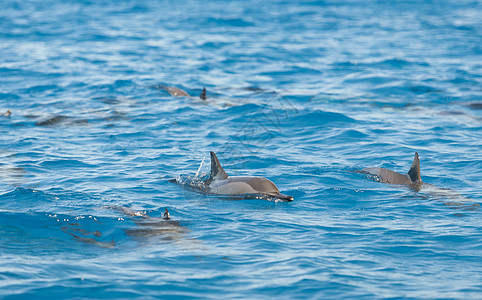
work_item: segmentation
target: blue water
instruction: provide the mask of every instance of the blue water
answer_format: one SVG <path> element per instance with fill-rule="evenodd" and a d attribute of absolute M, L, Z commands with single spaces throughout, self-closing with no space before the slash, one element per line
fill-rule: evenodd
<path fill-rule="evenodd" d="M 196 298 L 200 299 L 313 298 L 418 298 L 471 299 L 482 297 L 482 216 L 479 204 L 482 198 L 482 2 L 469 0 L 397 1 L 196 1 L 21 1 L 5 0 L 0 11 L 0 114 L 11 111 L 11 116 L 0 116 L 0 299 L 87 298 Z M 228 174 L 264 176 L 276 183 L 282 193 L 294 196 L 292 203 L 251 199 L 236 201 L 188 190 L 167 181 L 175 177 L 196 174 L 202 162 L 209 164 L 209 151 L 215 151 Z M 365 167 L 383 167 L 407 173 L 416 150 L 420 155 L 423 181 L 436 186 L 416 192 L 407 187 L 381 183 L 355 171 Z M 194 97 L 172 97 L 161 86 L 179 87 Z M 197 97 L 205 85 L 208 98 L 205 102 Z M 171 221 L 162 220 L 165 207 L 170 211 Z M 151 218 L 128 214 L 128 209 Z"/>

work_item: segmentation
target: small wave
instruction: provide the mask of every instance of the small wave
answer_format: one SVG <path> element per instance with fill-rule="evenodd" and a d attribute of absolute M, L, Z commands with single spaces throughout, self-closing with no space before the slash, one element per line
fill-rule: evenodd
<path fill-rule="evenodd" d="M 220 26 L 237 27 L 247 27 L 254 26 L 254 23 L 253 23 L 242 18 L 218 18 L 210 17 L 205 19 L 205 23 L 208 25 L 215 25 L 216 27 Z"/>
<path fill-rule="evenodd" d="M 55 168 L 59 167 L 66 168 L 93 168 L 94 166 L 88 163 L 86 163 L 80 160 L 70 159 L 57 159 L 53 160 L 44 160 L 39 163 L 40 166 L 46 168 Z"/>

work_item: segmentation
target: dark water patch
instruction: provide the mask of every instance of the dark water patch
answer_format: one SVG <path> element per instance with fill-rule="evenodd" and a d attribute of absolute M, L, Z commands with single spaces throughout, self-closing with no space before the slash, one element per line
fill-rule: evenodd
<path fill-rule="evenodd" d="M 5 76 L 21 75 L 25 73 L 25 70 L 16 68 L 12 68 L 0 67 L 0 74 L 4 75 Z"/>
<path fill-rule="evenodd" d="M 296 76 L 300 76 L 301 73 L 302 75 L 303 76 L 320 76 L 323 72 L 323 71 L 318 69 L 314 66 L 310 67 L 304 66 L 306 67 L 300 66 L 290 66 L 288 72 L 296 74 L 299 74 Z"/>
<path fill-rule="evenodd" d="M 71 117 L 69 117 L 60 115 L 58 116 L 51 117 L 41 121 L 36 122 L 35 124 L 38 126 L 51 126 L 66 122 L 66 121 L 71 119 Z"/>
<path fill-rule="evenodd" d="M 119 79 L 109 84 L 100 84 L 96 85 L 96 88 L 101 91 L 115 91 L 119 89 L 122 90 L 126 88 L 136 87 L 137 85 L 134 81 L 130 80 Z"/>
<path fill-rule="evenodd" d="M 16 212 L 22 212 L 26 213 L 31 212 L 48 212 L 52 210 L 59 202 L 59 198 L 52 194 L 47 193 L 33 189 L 17 188 L 12 191 L 7 192 L 1 195 L 0 196 L 0 204 L 2 209 L 10 210 Z M 22 199 L 19 201 L 15 200 L 17 199 Z"/>
<path fill-rule="evenodd" d="M 230 45 L 231 44 L 227 42 L 217 41 L 205 41 L 199 46 L 202 48 L 208 49 L 209 50 L 220 49 L 222 48 Z"/>
<path fill-rule="evenodd" d="M 412 92 L 409 88 L 408 88 L 404 86 L 397 85 L 393 86 L 388 86 L 375 88 L 370 91 L 375 94 L 379 95 L 378 98 L 383 98 L 396 99 L 396 101 L 405 103 L 407 97 L 411 97 L 413 93 Z M 386 101 L 389 102 L 391 101 Z"/>
<path fill-rule="evenodd" d="M 109 110 L 103 118 L 101 118 L 101 121 L 114 121 L 129 120 L 130 118 L 128 114 L 128 113 L 120 111 L 114 110 Z"/>
<path fill-rule="evenodd" d="M 468 108 L 475 110 L 482 110 L 482 102 L 473 102 L 465 104 Z"/>
<path fill-rule="evenodd" d="M 50 127 L 64 125 L 84 125 L 89 123 L 88 120 L 84 119 L 79 119 L 67 116 L 62 115 L 59 115 L 52 117 L 39 121 L 36 122 L 35 125 L 40 126 L 45 126 Z"/>
<path fill-rule="evenodd" d="M 416 94 L 420 94 L 433 93 L 441 93 L 442 91 L 429 86 L 419 85 L 415 85 L 417 86 L 409 86 L 409 89 Z"/>
<path fill-rule="evenodd" d="M 399 110 L 413 106 L 416 104 L 408 101 L 413 101 L 413 97 L 406 87 L 398 87 L 396 84 L 395 87 L 387 87 L 382 84 L 380 87 L 373 87 L 367 95 L 355 97 L 341 97 L 338 95 L 329 94 L 312 96 L 310 100 L 316 103 L 321 103 L 325 105 L 321 108 L 332 109 L 338 109 L 343 106 L 350 105 L 357 106 L 358 108 L 353 107 L 353 109 L 349 112 L 354 116 L 358 114 L 364 115 L 365 107 L 369 107 L 371 106 L 383 109 L 390 109 Z"/>
<path fill-rule="evenodd" d="M 60 90 L 61 89 L 59 86 L 55 85 L 37 85 L 39 86 L 35 86 L 28 88 L 24 89 L 20 89 L 20 91 L 19 92 L 23 94 L 31 94 L 35 95 L 40 93 L 41 94 L 45 94 L 46 92 L 50 92 L 51 94 Z"/>
<path fill-rule="evenodd" d="M 428 67 L 431 65 L 430 64 L 426 62 L 422 62 L 412 61 L 404 59 L 398 58 L 394 58 L 392 59 L 388 59 L 370 62 L 357 62 L 355 63 L 357 66 L 371 68 L 382 68 L 384 69 L 388 67 L 391 68 L 399 69 L 406 68 L 414 66 Z"/>
<path fill-rule="evenodd" d="M 206 25 L 210 25 L 218 27 L 218 26 L 233 27 L 240 27 L 244 28 L 247 27 L 254 26 L 254 23 L 253 23 L 241 18 L 220 18 L 208 17 L 210 18 L 206 18 L 204 22 Z"/>
<path fill-rule="evenodd" d="M 355 129 L 344 129 L 339 131 L 339 133 L 332 137 L 333 139 L 337 139 L 354 142 L 360 142 L 360 140 L 366 140 L 369 135 L 369 134 L 363 132 L 363 131 Z"/>
<path fill-rule="evenodd" d="M 93 100 L 103 102 L 101 103 L 112 105 L 120 104 L 122 101 L 117 98 L 111 97 L 94 97 Z"/>
<path fill-rule="evenodd" d="M 344 83 L 349 84 L 370 84 L 370 86 L 375 86 L 384 85 L 390 83 L 394 84 L 400 80 L 396 78 L 385 77 L 382 77 L 374 75 L 364 75 L 362 76 L 358 76 L 353 78 L 349 78 L 345 80 L 344 79 Z"/>
<path fill-rule="evenodd" d="M 254 114 L 258 113 L 264 109 L 265 108 L 263 105 L 252 103 L 247 103 L 249 104 L 244 104 L 233 106 L 232 106 L 225 108 L 225 109 L 228 114 L 237 118 L 243 116 L 251 116 Z"/>
<path fill-rule="evenodd" d="M 337 124 L 335 123 L 341 124 L 346 123 L 344 124 L 356 123 L 355 120 L 341 113 L 329 112 L 323 111 L 318 111 L 301 113 L 292 118 L 288 119 L 288 122 L 293 123 L 297 125 L 297 127 L 304 126 L 317 126 L 331 124 Z"/>
<path fill-rule="evenodd" d="M 0 99 L 5 100 L 16 100 L 20 99 L 20 96 L 16 94 L 10 93 L 4 93 L 0 92 Z"/>
<path fill-rule="evenodd" d="M 451 83 L 455 85 L 461 85 L 461 84 L 474 86 L 478 86 L 479 84 L 476 78 L 471 78 L 474 76 L 466 76 L 469 74 L 464 74 L 464 76 L 458 76 L 453 79 L 450 80 L 450 84 Z"/>
<path fill-rule="evenodd" d="M 443 116 L 462 116 L 471 117 L 471 116 L 467 114 L 467 113 L 463 111 L 451 110 L 450 111 L 444 110 L 445 111 L 441 111 L 437 114 L 439 114 Z"/>
<path fill-rule="evenodd" d="M 87 163 L 83 162 L 79 160 L 71 159 L 58 159 L 56 160 L 47 160 L 40 162 L 40 166 L 47 168 L 92 168 L 93 166 Z"/>
<path fill-rule="evenodd" d="M 247 91 L 258 93 L 265 92 L 265 90 L 259 87 L 255 86 L 249 86 L 251 87 L 241 88 Z"/>

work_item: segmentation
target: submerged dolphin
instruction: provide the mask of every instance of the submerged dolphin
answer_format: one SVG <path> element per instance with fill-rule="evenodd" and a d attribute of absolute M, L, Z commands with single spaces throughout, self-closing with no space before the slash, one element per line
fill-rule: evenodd
<path fill-rule="evenodd" d="M 214 152 L 210 151 L 211 159 L 211 171 L 209 179 L 205 183 L 208 192 L 215 194 L 234 195 L 251 194 L 255 194 L 272 197 L 286 201 L 292 201 L 294 197 L 282 194 L 273 182 L 263 177 L 245 176 L 228 176 L 221 166 L 220 162 Z"/>
<path fill-rule="evenodd" d="M 126 229 L 125 231 L 127 235 L 135 237 L 146 237 L 159 236 L 163 239 L 168 240 L 175 240 L 180 238 L 184 236 L 184 234 L 188 232 L 187 228 L 181 226 L 179 221 L 171 220 L 169 212 L 167 208 L 166 208 L 162 218 L 155 217 L 151 217 L 144 213 L 135 211 L 131 209 L 122 207 L 122 210 L 127 214 L 136 217 L 140 216 L 141 218 L 138 220 L 134 221 L 139 228 L 130 229 Z"/>
<path fill-rule="evenodd" d="M 418 153 L 416 152 L 410 169 L 407 174 L 401 174 L 388 169 L 375 167 L 373 168 L 365 168 L 360 171 L 362 173 L 366 173 L 377 176 L 381 182 L 384 182 L 394 184 L 399 184 L 412 185 L 419 188 L 422 183 L 420 169 L 420 162 Z"/>

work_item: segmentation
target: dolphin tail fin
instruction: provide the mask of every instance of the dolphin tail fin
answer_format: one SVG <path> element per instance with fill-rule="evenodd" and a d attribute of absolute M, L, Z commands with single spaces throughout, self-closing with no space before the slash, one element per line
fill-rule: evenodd
<path fill-rule="evenodd" d="M 412 182 L 421 182 L 420 162 L 418 153 L 416 151 L 412 165 L 409 171 L 408 170 L 408 174 Z"/>
<path fill-rule="evenodd" d="M 211 151 L 210 153 L 211 157 L 211 172 L 210 177 L 208 180 L 208 182 L 210 182 L 215 179 L 224 179 L 228 178 L 228 176 L 221 166 L 221 165 L 217 157 L 214 152 Z"/>

